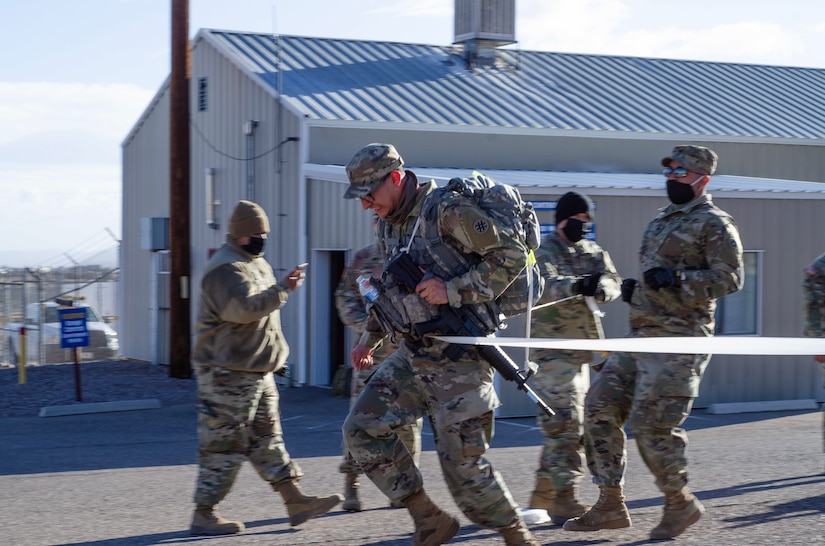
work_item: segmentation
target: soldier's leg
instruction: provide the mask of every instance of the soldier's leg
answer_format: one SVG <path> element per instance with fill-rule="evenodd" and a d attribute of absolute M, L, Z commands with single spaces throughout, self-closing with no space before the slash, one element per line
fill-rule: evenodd
<path fill-rule="evenodd" d="M 232 487 L 238 471 L 246 455 L 246 447 L 240 422 L 242 422 L 254 397 L 254 391 L 250 393 L 250 386 L 243 374 L 220 368 L 205 366 L 197 366 L 195 371 L 198 385 L 198 402 L 197 406 L 199 446 L 197 459 L 199 468 L 194 499 L 195 504 L 200 507 L 213 507 L 226 497 Z"/>
<path fill-rule="evenodd" d="M 564 524 L 564 530 L 585 532 L 608 529 L 631 527 L 630 515 L 624 502 L 623 485 L 627 459 L 624 426 L 630 412 L 636 381 L 636 364 L 633 353 L 612 353 L 588 391 L 585 401 L 585 448 L 588 466 L 594 481 L 600 488 L 600 496 L 596 503 L 581 516 L 567 520 Z"/>
<path fill-rule="evenodd" d="M 359 512 L 362 508 L 361 502 L 358 496 L 358 491 L 360 487 L 360 475 L 362 471 L 356 460 L 342 444 L 343 458 L 338 471 L 345 474 L 344 501 L 342 509 L 349 512 Z M 352 407 L 357 399 L 360 395 L 367 381 L 377 367 L 377 365 L 353 373 L 350 388 L 350 407 Z"/>
<path fill-rule="evenodd" d="M 704 511 L 703 504 L 689 491 L 686 452 L 687 434 L 680 426 L 688 416 L 694 399 L 697 395 L 701 376 L 710 359 L 709 355 L 654 355 L 640 356 L 637 383 L 637 396 L 630 419 L 630 426 L 643 459 L 655 477 L 657 485 L 665 495 L 664 509 L 661 521 L 651 532 L 650 537 L 656 540 L 678 536 L 699 519 Z"/>
<path fill-rule="evenodd" d="M 584 473 L 583 426 L 583 405 L 586 388 L 584 377 L 586 371 L 580 363 L 575 363 L 560 359 L 553 359 L 539 363 L 540 369 L 538 374 L 531 379 L 533 386 L 541 392 L 550 406 L 555 412 L 555 416 L 549 416 L 543 411 L 537 412 L 537 422 L 544 436 L 544 442 L 541 451 L 537 476 L 549 480 L 555 490 L 571 489 Z"/>
<path fill-rule="evenodd" d="M 585 399 L 584 420 L 584 439 L 587 464 L 595 484 L 602 486 L 622 486 L 627 462 L 626 449 L 626 435 L 623 429 L 630 413 L 636 381 L 636 362 L 632 353 L 612 353 L 594 381 L 591 385 Z"/>
<path fill-rule="evenodd" d="M 424 415 L 427 408 L 426 401 L 415 383 L 408 355 L 402 349 L 395 352 L 382 363 L 370 379 L 356 402 L 350 410 L 342 428 L 345 447 L 354 457 L 366 475 L 392 500 L 400 500 L 422 488 L 422 479 L 411 452 L 400 439 L 397 430 L 402 427 L 411 425 Z"/>
<path fill-rule="evenodd" d="M 278 391 L 271 372 L 262 376 L 257 391 L 257 407 L 250 409 L 251 417 L 245 430 L 249 447 L 248 458 L 257 472 L 283 498 L 291 526 L 297 526 L 316 516 L 327 512 L 343 500 L 342 495 L 314 496 L 305 494 L 298 482 L 303 474 L 297 463 L 290 458 L 284 444 L 280 418 Z"/>
<path fill-rule="evenodd" d="M 434 422 L 434 434 L 440 463 L 445 480 L 458 506 L 470 520 L 486 528 L 499 529 L 512 526 L 518 518 L 516 510 L 517 506 L 499 473 L 495 471 L 484 455 L 493 436 L 494 424 L 493 412 L 491 411 L 480 416 L 456 423 L 446 424 Z"/>
<path fill-rule="evenodd" d="M 258 391 L 256 395 L 258 402 L 256 408 L 249 408 L 253 412 L 250 417 L 251 421 L 245 429 L 249 445 L 249 459 L 254 468 L 263 479 L 276 487 L 282 483 L 302 478 L 303 474 L 298 464 L 292 460 L 285 446 L 280 416 L 278 391 L 272 373 L 264 375 L 258 385 Z"/>
<path fill-rule="evenodd" d="M 671 493 L 679 491 L 687 484 L 686 433 L 680 426 L 688 416 L 698 391 L 701 376 L 710 359 L 710 355 L 677 355 L 645 354 L 638 357 L 638 370 L 636 396 L 629 424 L 642 458 L 654 476 L 658 486 L 663 493 Z"/>

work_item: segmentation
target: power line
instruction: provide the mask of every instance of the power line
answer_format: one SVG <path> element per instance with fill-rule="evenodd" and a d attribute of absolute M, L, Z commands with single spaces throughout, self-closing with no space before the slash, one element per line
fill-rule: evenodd
<path fill-rule="evenodd" d="M 190 124 L 198 135 L 205 143 L 210 148 L 216 153 L 227 158 L 238 161 L 247 161 L 256 160 L 274 152 L 282 145 L 289 142 L 299 141 L 299 137 L 289 137 L 280 142 L 268 150 L 258 155 L 252 157 L 246 158 L 237 157 L 220 150 L 205 136 L 195 122 L 190 118 Z"/>

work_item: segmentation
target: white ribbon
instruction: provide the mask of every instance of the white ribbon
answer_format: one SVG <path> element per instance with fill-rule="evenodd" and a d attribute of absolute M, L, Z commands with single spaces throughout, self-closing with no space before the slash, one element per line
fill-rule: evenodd
<path fill-rule="evenodd" d="M 562 339 L 540 338 L 487 337 L 434 336 L 440 340 L 461 345 L 482 345 L 594 351 L 687 354 L 756 355 L 770 355 L 809 356 L 825 354 L 825 338 L 793 337 L 727 336 L 715 337 L 636 337 L 597 339 Z"/>

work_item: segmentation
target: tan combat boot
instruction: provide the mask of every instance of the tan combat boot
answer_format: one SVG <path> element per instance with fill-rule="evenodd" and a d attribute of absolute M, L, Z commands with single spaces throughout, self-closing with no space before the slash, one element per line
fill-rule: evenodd
<path fill-rule="evenodd" d="M 579 517 L 567 520 L 563 525 L 563 529 L 569 531 L 594 531 L 604 529 L 616 529 L 629 527 L 632 525 L 628 510 L 624 502 L 624 498 L 621 486 L 600 486 L 600 497 L 592 508 Z"/>
<path fill-rule="evenodd" d="M 347 473 L 345 480 L 345 486 L 344 501 L 342 505 L 342 510 L 349 512 L 360 512 L 362 509 L 361 503 L 358 497 L 358 490 L 360 483 L 358 474 L 352 473 Z"/>
<path fill-rule="evenodd" d="M 536 486 L 531 496 L 530 503 L 530 508 L 537 508 L 546 510 L 550 516 L 553 524 L 558 525 L 563 525 L 568 519 L 580 516 L 586 512 L 590 507 L 579 502 L 575 497 L 575 488 L 571 487 L 559 490 L 555 489 L 551 480 L 547 478 L 541 477 L 536 481 Z"/>
<path fill-rule="evenodd" d="M 504 529 L 500 529 L 499 532 L 503 537 L 507 546 L 541 546 L 541 544 L 531 533 L 521 518 L 520 518 L 515 526 Z"/>
<path fill-rule="evenodd" d="M 663 516 L 658 526 L 651 531 L 650 538 L 654 540 L 658 540 L 676 537 L 682 533 L 691 525 L 697 522 L 704 512 L 704 508 L 700 501 L 685 487 L 680 492 L 666 494 Z"/>
<path fill-rule="evenodd" d="M 438 546 L 450 541 L 457 533 L 460 527 L 458 520 L 444 512 L 433 503 L 422 489 L 404 498 L 403 502 L 413 518 L 415 525 L 415 529 L 412 542 L 413 546 Z"/>
<path fill-rule="evenodd" d="M 211 536 L 233 534 L 239 533 L 244 531 L 245 527 L 242 522 L 230 521 L 216 513 L 214 507 L 198 506 L 195 510 L 190 528 L 190 534 L 194 536 L 201 536 L 206 535 Z"/>
<path fill-rule="evenodd" d="M 289 517 L 290 526 L 297 526 L 316 516 L 326 513 L 342 501 L 343 497 L 339 494 L 332 495 L 324 497 L 308 496 L 302 490 L 296 479 L 273 488 L 281 494 L 285 503 Z"/>

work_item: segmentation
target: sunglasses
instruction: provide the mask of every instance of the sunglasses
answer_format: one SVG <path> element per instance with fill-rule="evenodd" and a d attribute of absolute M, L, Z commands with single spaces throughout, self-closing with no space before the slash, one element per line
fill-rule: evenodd
<path fill-rule="evenodd" d="M 675 168 L 665 167 L 662 172 L 665 177 L 672 175 L 676 178 L 682 178 L 686 177 L 688 173 L 703 174 L 696 171 L 693 171 L 680 167 Z"/>
<path fill-rule="evenodd" d="M 359 197 L 360 200 L 370 205 L 374 203 L 375 199 L 373 194 L 381 187 L 386 180 L 389 175 L 386 175 L 381 181 L 372 191 L 367 194 L 363 196 Z"/>

